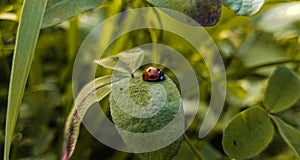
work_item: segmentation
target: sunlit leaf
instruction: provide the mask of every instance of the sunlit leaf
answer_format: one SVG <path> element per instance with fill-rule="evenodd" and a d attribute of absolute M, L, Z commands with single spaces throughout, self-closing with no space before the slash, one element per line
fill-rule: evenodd
<path fill-rule="evenodd" d="M 286 143 L 290 146 L 297 156 L 299 160 L 300 158 L 300 131 L 295 129 L 295 128 L 286 123 L 279 118 L 275 117 L 277 116 L 272 116 L 272 120 L 273 119 L 275 123 L 278 128 L 280 134 L 283 138 Z"/>
<path fill-rule="evenodd" d="M 233 10 L 236 14 L 241 15 L 249 16 L 254 14 L 258 12 L 263 5 L 264 4 L 264 0 L 223 0 L 223 3 Z"/>
<path fill-rule="evenodd" d="M 257 80 L 251 79 L 252 80 L 246 79 L 241 79 L 243 80 L 233 81 L 228 81 L 227 84 L 227 97 L 226 97 L 229 104 L 234 106 L 237 107 L 243 107 L 248 105 L 251 106 L 256 104 L 261 101 L 261 100 L 263 96 L 262 87 L 263 87 L 262 82 L 261 80 Z"/>
<path fill-rule="evenodd" d="M 122 52 L 115 56 L 112 56 L 98 60 L 95 60 L 94 62 L 106 68 L 112 69 L 118 71 L 126 73 L 128 73 L 131 75 L 140 67 L 143 61 L 144 57 L 144 52 L 143 50 L 139 48 L 136 48 L 134 49 Z"/>
<path fill-rule="evenodd" d="M 76 99 L 75 100 L 75 104 L 71 111 L 67 120 L 65 132 L 65 135 L 63 151 L 62 160 L 66 160 L 70 158 L 75 148 L 79 132 L 81 122 L 83 117 L 91 105 L 101 100 L 111 92 L 111 80 L 111 76 L 105 76 L 96 79 L 84 86 L 84 87 L 79 93 Z"/>
<path fill-rule="evenodd" d="M 282 4 L 270 9 L 263 13 L 257 22 L 257 28 L 264 31 L 271 32 L 277 34 L 274 36 L 279 36 L 283 35 L 288 36 L 297 36 L 300 34 L 298 26 L 296 24 L 300 19 L 300 2 L 290 2 Z"/>
<path fill-rule="evenodd" d="M 11 74 L 9 89 L 6 124 L 5 143 L 4 160 L 9 160 L 9 155 L 10 149 L 19 111 L 19 107 L 23 98 L 25 87 L 29 73 L 35 50 L 40 30 L 41 25 L 47 2 L 47 0 L 25 0 L 23 5 L 21 18 L 18 27 L 16 44 L 14 52 Z"/>
<path fill-rule="evenodd" d="M 215 25 L 218 21 L 220 17 L 221 14 L 222 4 L 220 0 L 196 0 L 192 1 L 184 0 L 146 0 L 152 4 L 156 7 L 160 7 L 169 9 L 177 11 L 183 13 L 192 18 L 203 26 L 211 26 Z"/>
<path fill-rule="evenodd" d="M 3 20 L 18 21 L 18 18 L 16 14 L 7 12 L 5 13 L 0 13 L 0 19 Z"/>
<path fill-rule="evenodd" d="M 283 66 L 280 66 L 276 68 L 276 69 L 269 78 L 266 90 L 265 92 L 264 101 L 265 106 L 270 112 L 275 113 L 282 111 L 292 106 L 300 97 L 300 81 L 296 75 L 289 69 Z"/>
<path fill-rule="evenodd" d="M 240 113 L 229 122 L 224 131 L 224 134 L 222 142 L 225 153 L 231 157 L 239 159 L 245 159 L 250 158 L 255 156 L 265 149 L 271 141 L 274 133 L 274 128 L 272 123 L 267 114 L 262 108 L 258 107 L 253 107 Z"/>
<path fill-rule="evenodd" d="M 49 0 L 45 14 L 42 26 L 42 28 L 45 28 L 62 22 L 86 10 L 98 7 L 99 6 L 107 0 L 60 0 L 62 1 Z"/>
<path fill-rule="evenodd" d="M 167 77 L 164 81 L 158 82 L 147 82 L 142 80 L 139 76 L 138 78 L 129 78 L 118 82 L 113 85 L 110 97 L 110 107 L 113 120 L 119 133 L 127 145 L 134 151 L 152 146 L 160 146 L 165 144 L 166 139 L 172 138 L 171 144 L 163 148 L 154 147 L 159 150 L 150 152 L 137 154 L 141 159 L 146 160 L 158 159 L 159 160 L 172 159 L 177 153 L 182 140 L 182 134 L 184 130 L 184 119 L 182 103 L 180 99 L 180 95 L 174 83 Z"/>

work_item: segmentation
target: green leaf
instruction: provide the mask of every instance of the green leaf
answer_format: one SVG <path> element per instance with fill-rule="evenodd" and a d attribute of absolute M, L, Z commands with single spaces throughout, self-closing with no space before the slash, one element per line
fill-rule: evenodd
<path fill-rule="evenodd" d="M 95 8 L 99 6 L 105 2 L 105 0 L 63 0 L 57 1 L 53 0 L 49 0 L 49 1 L 43 22 L 42 27 L 43 28 L 49 27 L 62 22 L 86 10 Z"/>
<path fill-rule="evenodd" d="M 119 133 L 127 145 L 134 151 L 148 147 L 151 145 L 163 147 L 155 147 L 157 150 L 144 153 L 137 153 L 138 157 L 144 160 L 149 160 L 156 159 L 160 160 L 171 159 L 177 154 L 182 140 L 182 135 L 184 132 L 184 116 L 182 103 L 179 92 L 172 80 L 167 77 L 164 81 L 158 82 L 147 82 L 142 80 L 141 76 L 136 78 L 126 78 L 113 85 L 110 97 L 110 108 L 113 121 Z M 171 137 L 174 137 L 166 145 L 165 142 Z M 150 138 L 146 135 L 151 135 Z M 171 126 L 171 128 L 167 128 Z"/>
<path fill-rule="evenodd" d="M 290 35 L 297 37 L 299 34 L 299 30 L 297 25 L 295 25 L 300 19 L 300 2 L 287 2 L 281 4 L 266 11 L 260 16 L 257 22 L 257 28 L 261 30 L 273 33 L 275 33 L 276 38 L 277 36 L 281 37 L 292 36 Z"/>
<path fill-rule="evenodd" d="M 85 114 L 91 105 L 101 100 L 111 92 L 111 83 L 115 83 L 111 81 L 112 76 L 105 76 L 96 79 L 84 86 L 80 92 L 79 93 L 75 100 L 75 104 L 70 113 L 66 123 L 65 135 L 63 151 L 62 160 L 66 160 L 70 158 L 75 148 L 80 128 L 80 124 Z"/>
<path fill-rule="evenodd" d="M 222 142 L 225 153 L 231 157 L 239 159 L 245 159 L 250 158 L 255 156 L 265 149 L 272 139 L 274 131 L 273 125 L 266 112 L 262 108 L 258 107 L 252 107 L 240 113 L 231 120 L 226 127 L 224 131 L 224 134 Z"/>
<path fill-rule="evenodd" d="M 181 137 L 174 142 L 166 147 L 163 148 L 156 151 L 145 153 L 140 153 L 136 155 L 142 160 L 172 160 L 173 157 L 176 156 L 177 153 L 179 149 L 182 142 L 182 137 Z"/>
<path fill-rule="evenodd" d="M 7 109 L 5 139 L 4 160 L 9 160 L 9 154 L 14 132 L 19 111 L 19 107 L 22 101 L 23 96 L 33 57 L 37 42 L 44 13 L 46 8 L 47 0 L 25 0 L 23 5 L 21 17 L 18 28 L 16 44 L 14 52 L 12 68 L 9 87 L 8 104 Z"/>
<path fill-rule="evenodd" d="M 127 51 L 122 52 L 115 56 L 112 56 L 98 60 L 95 60 L 94 62 L 99 65 L 103 66 L 103 67 L 111 69 L 125 73 L 129 73 L 131 75 L 140 67 L 143 61 L 144 57 L 144 52 L 143 50 L 139 48 L 135 48 Z"/>
<path fill-rule="evenodd" d="M 192 18 L 203 26 L 211 26 L 215 25 L 218 21 L 220 17 L 222 6 L 222 4 L 220 0 L 195 0 L 191 1 L 187 0 L 146 0 L 155 6 L 169 9 L 177 11 L 183 13 Z"/>
<path fill-rule="evenodd" d="M 276 69 L 269 78 L 267 86 L 264 97 L 264 102 L 265 106 L 270 112 L 275 113 L 280 112 L 291 107 L 294 103 L 296 103 L 300 96 L 300 81 L 296 75 L 289 69 L 283 66 L 280 66 L 276 68 Z"/>
<path fill-rule="evenodd" d="M 239 15 L 243 15 L 248 16 L 253 15 L 258 12 L 263 5 L 264 4 L 264 0 L 223 0 L 224 5 L 228 6 L 231 9 L 237 14 Z"/>
<path fill-rule="evenodd" d="M 291 148 L 295 153 L 297 156 L 299 160 L 300 158 L 300 138 L 299 140 L 300 135 L 300 131 L 296 129 L 279 118 L 278 118 L 275 116 L 271 116 L 271 117 L 274 121 L 276 125 L 281 136 L 282 136 L 284 140 Z"/>

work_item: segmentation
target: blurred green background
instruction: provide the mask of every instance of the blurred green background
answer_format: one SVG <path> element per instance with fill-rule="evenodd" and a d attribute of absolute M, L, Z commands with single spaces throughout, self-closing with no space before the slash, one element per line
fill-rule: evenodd
<path fill-rule="evenodd" d="M 183 45 L 184 41 L 165 32 L 163 37 L 156 36 L 156 41 L 151 34 L 161 33 L 154 30 L 146 30 L 136 31 L 117 40 L 106 52 L 114 54 L 141 44 L 155 41 L 167 44 L 179 50 L 189 61 L 193 66 L 197 74 L 200 83 L 201 99 L 201 105 L 196 118 L 186 133 L 206 159 L 229 159 L 224 152 L 222 146 L 222 133 L 225 126 L 232 117 L 249 106 L 261 104 L 266 81 L 275 66 L 284 64 L 296 72 L 299 77 L 300 69 L 300 2 L 293 2 L 274 0 L 266 0 L 264 5 L 257 14 L 250 16 L 239 16 L 226 6 L 222 6 L 221 18 L 216 25 L 204 28 L 214 40 L 221 54 L 226 68 L 227 80 L 227 95 L 224 109 L 218 123 L 205 139 L 199 140 L 198 135 L 199 126 L 205 114 L 210 97 L 210 77 L 202 58 L 190 47 Z M 129 8 L 135 8 L 150 5 L 144 2 L 131 1 L 131 6 L 121 0 L 110 0 L 98 7 L 89 7 L 86 11 L 79 13 L 57 25 L 49 23 L 48 27 L 41 29 L 23 99 L 21 104 L 10 155 L 11 159 L 37 159 L 56 160 L 61 156 L 65 122 L 73 104 L 72 85 L 72 79 L 73 62 L 80 44 L 94 27 L 105 19 Z M 12 63 L 18 25 L 23 0 L 0 0 L 0 157 L 3 157 L 6 115 L 8 100 L 8 93 Z M 92 137 L 86 129 L 82 126 L 74 153 L 71 159 L 108 159 L 115 160 L 136 159 L 135 154 L 119 152 L 102 144 Z M 294 155 L 280 137 L 276 134 L 268 148 L 252 159 L 293 159 Z M 300 103 L 299 101 L 289 110 L 279 113 L 280 117 L 300 131 Z M 184 141 L 175 160 L 196 159 L 196 157 Z M 98 76 L 111 73 L 111 71 L 100 68 L 96 71 Z M 107 105 L 107 98 L 100 102 Z M 54 4 L 60 0 L 52 0 L 50 3 Z M 66 8 L 67 12 L 71 8 Z"/>

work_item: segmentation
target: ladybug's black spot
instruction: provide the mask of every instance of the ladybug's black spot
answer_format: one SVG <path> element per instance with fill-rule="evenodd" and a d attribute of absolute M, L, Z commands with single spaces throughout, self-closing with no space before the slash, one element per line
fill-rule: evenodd
<path fill-rule="evenodd" d="M 236 147 L 237 143 L 234 139 L 233 143 Z"/>
<path fill-rule="evenodd" d="M 150 74 L 150 79 L 154 79 L 158 76 L 151 75 Z"/>

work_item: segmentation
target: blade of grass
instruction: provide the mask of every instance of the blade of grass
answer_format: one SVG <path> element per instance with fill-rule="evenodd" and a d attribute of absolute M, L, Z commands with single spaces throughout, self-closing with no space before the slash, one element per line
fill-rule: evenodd
<path fill-rule="evenodd" d="M 17 33 L 17 37 L 16 44 L 14 52 L 11 75 L 10 80 L 9 90 L 7 111 L 6 122 L 5 141 L 4 154 L 4 160 L 9 160 L 9 156 L 13 135 L 17 120 L 19 109 L 23 96 L 33 57 L 37 42 L 45 10 L 47 4 L 47 0 L 25 0 L 23 6 L 20 20 Z"/>

